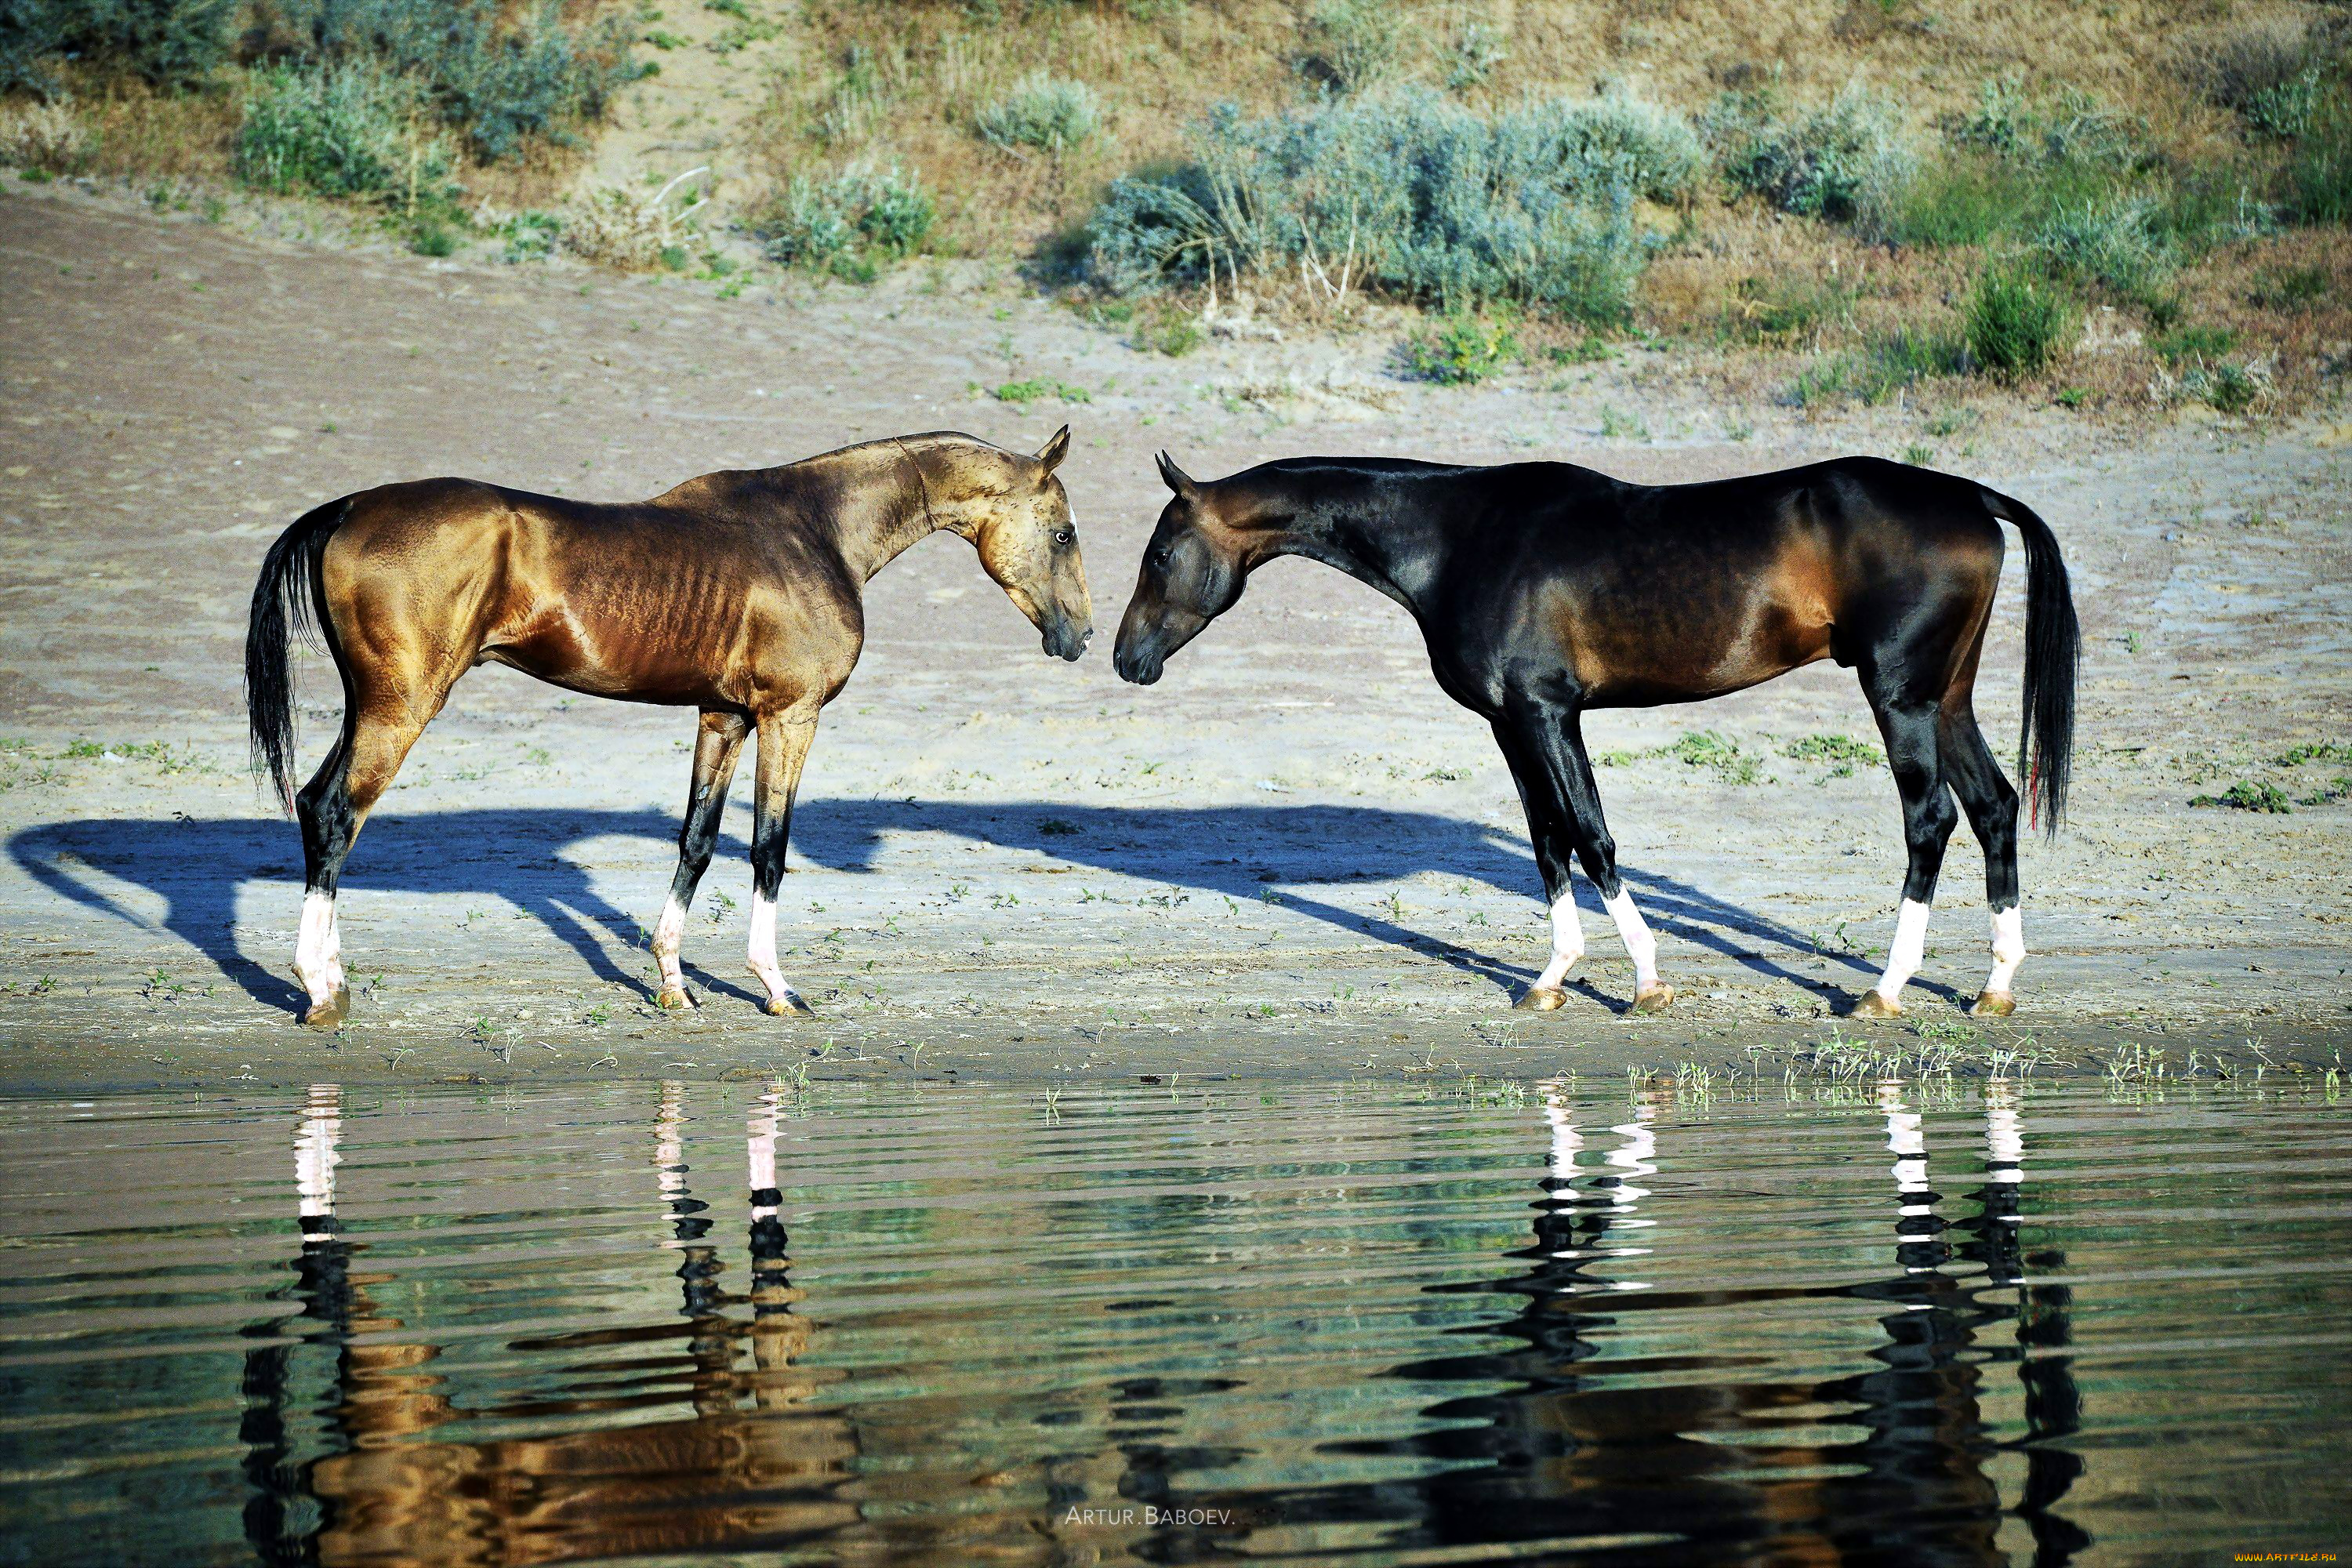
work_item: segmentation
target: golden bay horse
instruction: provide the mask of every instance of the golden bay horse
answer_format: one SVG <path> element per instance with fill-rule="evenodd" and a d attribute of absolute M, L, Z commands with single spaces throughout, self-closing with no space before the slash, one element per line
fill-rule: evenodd
<path fill-rule="evenodd" d="M 495 661 L 583 694 L 699 709 L 700 723 L 677 872 L 653 938 L 663 1007 L 691 1007 L 677 960 L 687 909 L 715 847 L 726 793 L 746 734 L 757 733 L 750 963 L 772 1016 L 808 1011 L 776 963 L 775 918 L 793 801 L 821 710 L 846 683 L 863 647 L 863 585 L 902 551 L 942 528 L 973 543 L 983 568 L 1041 632 L 1045 652 L 1075 661 L 1091 637 L 1090 602 L 1067 498 L 1055 472 L 1069 447 L 1066 426 L 1034 458 L 951 432 L 869 441 L 780 468 L 707 473 L 643 503 L 592 504 L 451 478 L 388 485 L 329 502 L 299 519 L 269 548 L 254 594 L 246 651 L 246 682 L 255 763 L 299 817 L 306 860 L 305 900 L 294 968 L 310 998 L 305 1023 L 331 1027 L 350 1010 L 335 905 L 340 871 L 363 821 L 457 679 L 475 666 Z M 317 773 L 296 794 L 289 635 L 317 627 L 345 689 L 343 728 Z"/>
<path fill-rule="evenodd" d="M 1921 963 L 1930 905 L 1959 799 L 1986 857 L 1993 966 L 1972 1011 L 2007 1016 L 2023 945 L 2016 855 L 2017 793 L 2003 775 L 1973 715 L 1973 689 L 2003 557 L 2002 522 L 2021 531 L 2028 570 L 2020 768 L 2043 824 L 2053 832 L 2065 805 L 2080 638 L 2066 572 L 2053 531 L 2028 506 L 1966 479 L 1880 459 L 1853 458 L 1720 481 L 1652 488 L 1559 462 L 1472 468 L 1381 458 L 1300 458 L 1270 462 L 1217 481 L 1193 481 L 1161 453 L 1160 471 L 1172 494 L 1150 538 L 1114 651 L 1118 675 L 1144 685 L 1159 679 L 1168 658 L 1239 599 L 1249 573 L 1281 554 L 1305 555 L 1353 575 L 1403 605 L 1421 627 L 1441 689 L 1487 721 L 1520 792 L 1554 927 L 1552 958 L 1517 1005 L 1539 1012 L 1564 1005 L 1563 978 L 1584 952 L 1569 870 L 1580 859 L 1636 966 L 1634 1012 L 1660 1011 L 1674 996 L 1657 974 L 1654 938 L 1622 883 L 1580 726 L 1585 710 L 1693 701 L 1745 689 L 1824 658 L 1855 669 L 1878 725 L 1901 802 L 1909 865 L 1884 975 L 1853 1009 L 1863 1016 L 1899 1016 L 1899 993 Z"/>

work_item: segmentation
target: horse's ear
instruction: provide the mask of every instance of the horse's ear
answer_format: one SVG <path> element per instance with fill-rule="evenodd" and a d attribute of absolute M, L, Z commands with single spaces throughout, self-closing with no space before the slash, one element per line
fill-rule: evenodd
<path fill-rule="evenodd" d="M 1167 451 L 1163 449 L 1157 455 L 1157 464 L 1160 474 L 1175 496 L 1189 501 L 1194 498 L 1196 488 L 1193 480 L 1176 465 Z"/>
<path fill-rule="evenodd" d="M 1059 466 L 1066 455 L 1071 436 L 1070 426 L 1066 424 L 1045 443 L 1036 457 L 1045 472 L 1049 474 Z"/>

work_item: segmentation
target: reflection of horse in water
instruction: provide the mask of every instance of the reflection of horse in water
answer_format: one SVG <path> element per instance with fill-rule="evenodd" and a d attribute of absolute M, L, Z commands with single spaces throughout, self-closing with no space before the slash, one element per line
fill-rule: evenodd
<path fill-rule="evenodd" d="M 1513 1543 L 1528 1552 L 1576 1543 L 1578 1561 L 1966 1564 L 2008 1562 L 1996 1536 L 2009 1517 L 2027 1526 L 2041 1563 L 2065 1563 L 2088 1538 L 2053 1510 L 2084 1468 L 2079 1456 L 2051 1445 L 2079 1428 L 2079 1403 L 2065 1358 L 2030 1352 L 2067 1342 L 2068 1293 L 2026 1282 L 2018 1242 L 2022 1142 L 2014 1090 L 1998 1084 L 1987 1090 L 1987 1174 L 1957 1255 L 1983 1268 L 1980 1279 L 1948 1273 L 1955 1252 L 1928 1183 L 1921 1120 L 1890 1086 L 1880 1102 L 1895 1162 L 1894 1274 L 1859 1284 L 1662 1288 L 1612 1276 L 1650 1252 L 1662 1094 L 1643 1095 L 1595 1162 L 1564 1096 L 1547 1100 L 1551 1157 L 1521 1276 L 1442 1290 L 1501 1290 L 1525 1299 L 1515 1316 L 1466 1331 L 1518 1342 L 1505 1348 L 1397 1365 L 1387 1375 L 1414 1381 L 1510 1386 L 1445 1400 L 1422 1412 L 1437 1427 L 1409 1437 L 1331 1443 L 1329 1453 L 1409 1458 L 1443 1467 L 1415 1480 L 1281 1490 L 1247 1499 L 1252 1515 L 1295 1529 L 1323 1521 L 1393 1521 L 1385 1547 L 1403 1551 Z M 1862 1299 L 1888 1305 L 1872 1370 L 1815 1381 L 1748 1375 L 1756 1356 L 1640 1352 L 1644 1313 L 1733 1312 L 1807 1300 Z M 2014 1362 L 2025 1394 L 2026 1435 L 2011 1444 L 1987 1431 L 1985 1369 Z M 1987 1463 L 2006 1449 L 2023 1455 L 2023 1492 L 2007 1505 Z M 2009 1345 L 1989 1332 L 2006 1320 L 2016 1324 Z M 1850 1439 L 1819 1432 L 1824 1424 L 1861 1433 Z M 2038 1268 L 2063 1267 L 2055 1253 L 2035 1257 Z"/>
<path fill-rule="evenodd" d="M 778 1543 L 836 1529 L 857 1519 L 856 1505 L 835 1495 L 858 1447 L 845 1418 L 799 1408 L 822 1382 L 796 1367 L 810 1334 L 807 1320 L 793 1313 L 775 1177 L 776 1102 L 772 1094 L 754 1104 L 749 1135 L 751 1276 L 748 1296 L 726 1294 L 704 1205 L 687 1189 L 679 1090 L 667 1087 L 656 1121 L 656 1167 L 684 1289 L 679 1321 L 516 1342 L 514 1351 L 570 1351 L 683 1341 L 684 1352 L 597 1367 L 609 1382 L 644 1390 L 460 1411 L 432 1368 L 440 1347 L 413 1341 L 375 1302 L 397 1283 L 389 1273 L 363 1270 L 365 1246 L 346 1240 L 338 1227 L 334 1181 L 341 1127 L 339 1089 L 314 1089 L 296 1151 L 304 1241 L 292 1295 L 302 1303 L 303 1340 L 333 1345 L 337 1358 L 321 1439 L 330 1452 L 303 1466 L 285 1462 L 292 1447 L 289 1362 L 299 1347 L 283 1339 L 248 1356 L 247 1479 L 257 1489 L 247 1510 L 247 1537 L 264 1562 L 509 1564 Z M 529 1421 L 565 1415 L 588 1417 L 570 1433 L 468 1443 L 429 1440 L 422 1435 L 463 1417 Z M 682 1372 L 695 1415 L 625 1426 L 600 1423 L 635 1406 L 675 1404 Z M 739 1368 L 739 1342 L 749 1340 L 751 1368 Z M 749 1302 L 748 1323 L 725 1309 Z"/>
<path fill-rule="evenodd" d="M 1954 1254 L 1930 1184 L 1921 1121 L 1890 1084 L 1881 1096 L 1895 1184 L 1895 1274 L 1860 1285 L 1619 1293 L 1587 1271 L 1620 1250 L 1643 1193 L 1632 1179 L 1655 1171 L 1655 1100 L 1638 1108 L 1597 1175 L 1577 1173 L 1580 1139 L 1559 1100 L 1550 1104 L 1554 1170 L 1538 1215 L 1526 1309 L 1498 1331 L 1528 1341 L 1527 1350 L 1499 1357 L 1529 1390 L 1489 1401 L 1494 1422 L 1473 1441 L 1493 1468 L 1437 1478 L 1432 1523 L 1492 1540 L 1499 1519 L 1515 1519 L 1539 1533 L 1664 1531 L 1726 1562 L 1749 1557 L 1816 1562 L 1977 1564 L 2008 1561 L 1995 1540 L 2005 1513 L 1999 1487 L 1984 1468 L 2000 1447 L 1985 1430 L 1983 1365 L 2014 1360 L 2028 1388 L 2027 1489 L 2012 1509 L 2032 1529 L 2044 1562 L 2063 1561 L 2087 1538 L 2048 1511 L 2082 1468 L 2078 1457 L 2045 1445 L 2074 1429 L 2078 1410 L 2065 1361 L 2022 1356 L 2029 1335 L 2064 1334 L 2064 1299 L 2024 1284 L 2017 1241 L 2022 1150 L 2014 1096 L 2004 1084 L 1988 1093 L 1988 1178 L 1960 1253 L 1986 1268 L 1981 1281 L 1948 1273 Z M 1640 1311 L 1729 1308 L 1805 1296 L 1859 1298 L 1888 1304 L 1874 1370 L 1810 1384 L 1688 1377 L 1696 1369 L 1618 1356 L 1601 1362 L 1596 1329 L 1636 1325 Z M 1776 1426 L 1797 1432 L 1824 1420 L 1862 1430 L 1853 1441 L 1769 1442 Z M 2002 1319 L 2013 1319 L 2019 1349 L 1979 1342 Z M 2014 1307 L 1990 1298 L 2011 1288 L 2023 1292 Z"/>

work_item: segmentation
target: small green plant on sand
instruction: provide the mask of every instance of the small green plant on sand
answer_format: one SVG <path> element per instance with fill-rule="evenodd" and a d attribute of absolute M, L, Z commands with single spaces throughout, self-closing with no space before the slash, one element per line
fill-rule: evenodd
<path fill-rule="evenodd" d="M 2241 780 L 2218 795 L 2208 795 L 2192 797 L 2189 804 L 2193 807 L 2222 807 L 2259 813 L 2289 814 L 2294 808 L 2289 797 L 2275 784 Z"/>
<path fill-rule="evenodd" d="M 1402 344 L 1401 354 L 1405 368 L 1413 376 L 1444 384 L 1469 384 L 1480 382 L 1523 356 L 1517 335 L 1507 323 L 1491 323 L 1467 314 L 1451 317 L 1440 327 L 1413 333 Z"/>
<path fill-rule="evenodd" d="M 1003 384 L 993 390 L 992 395 L 999 401 L 1020 406 L 1048 397 L 1054 397 L 1066 404 L 1080 404 L 1092 402 L 1091 394 L 1085 388 L 1050 377 L 1041 377 Z"/>
<path fill-rule="evenodd" d="M 1830 763 L 1829 778 L 1851 776 L 1859 766 L 1878 766 L 1884 763 L 1884 755 L 1878 747 L 1841 733 L 1821 733 L 1800 738 L 1784 746 L 1784 755 L 1796 760 Z"/>

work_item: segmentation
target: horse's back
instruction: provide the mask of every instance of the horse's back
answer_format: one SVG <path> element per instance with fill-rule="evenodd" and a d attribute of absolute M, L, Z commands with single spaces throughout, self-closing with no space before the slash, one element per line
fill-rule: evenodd
<path fill-rule="evenodd" d="M 1566 672 L 1591 700 L 1637 705 L 1726 694 L 1826 657 L 1851 663 L 1851 651 L 1923 599 L 1948 602 L 1964 614 L 1988 601 L 2000 567 L 2001 536 L 1970 480 L 1878 459 L 1853 457 L 1732 479 L 1668 486 L 1633 485 L 1569 465 L 1524 465 L 1525 475 L 1501 477 L 1505 486 L 1555 481 L 1515 531 L 1507 621 L 1565 654 Z"/>

